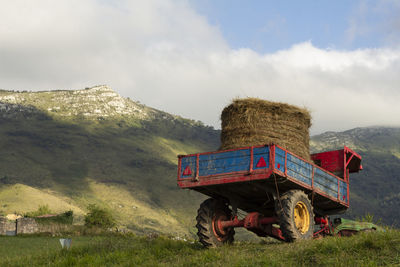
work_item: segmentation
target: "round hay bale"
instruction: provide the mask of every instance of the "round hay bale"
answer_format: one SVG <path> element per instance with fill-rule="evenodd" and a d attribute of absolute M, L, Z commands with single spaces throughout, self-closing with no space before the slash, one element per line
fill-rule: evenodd
<path fill-rule="evenodd" d="M 255 98 L 247 98 L 245 99 L 237 99 L 223 110 L 221 116 L 221 150 L 274 143 L 306 159 L 310 159 L 309 146 L 309 128 L 311 125 L 311 117 L 309 111 L 304 109 L 284 103 L 272 102 Z"/>

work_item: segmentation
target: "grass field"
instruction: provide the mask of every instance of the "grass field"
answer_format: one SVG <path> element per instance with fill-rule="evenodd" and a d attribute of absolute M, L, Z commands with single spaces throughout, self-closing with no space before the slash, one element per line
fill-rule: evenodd
<path fill-rule="evenodd" d="M 7 266 L 161 266 L 400 266 L 400 231 L 390 230 L 386 232 L 374 233 L 364 233 L 348 238 L 338 238 L 334 237 L 288 244 L 271 241 L 266 241 L 259 243 L 236 242 L 232 245 L 228 245 L 215 249 L 204 250 L 197 242 L 188 242 L 172 240 L 164 237 L 160 237 L 153 239 L 128 235 L 113 235 L 72 237 L 72 246 L 70 250 L 61 249 L 58 237 L 29 236 L 17 237 L 0 237 L 0 266 Z"/>

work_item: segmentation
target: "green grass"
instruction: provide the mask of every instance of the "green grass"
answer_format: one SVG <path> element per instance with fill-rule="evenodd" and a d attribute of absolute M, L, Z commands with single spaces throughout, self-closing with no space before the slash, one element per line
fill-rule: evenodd
<path fill-rule="evenodd" d="M 324 239 L 299 242 L 290 244 L 265 241 L 260 243 L 239 242 L 215 249 L 203 249 L 199 243 L 178 241 L 173 240 L 163 237 L 152 239 L 130 235 L 113 235 L 72 237 L 72 246 L 70 250 L 61 249 L 58 238 L 48 237 L 0 237 L 0 266 L 24 266 L 28 263 L 33 266 L 173 266 L 398 266 L 400 262 L 400 231 L 390 230 L 386 232 L 364 233 L 348 238 L 329 237 Z"/>

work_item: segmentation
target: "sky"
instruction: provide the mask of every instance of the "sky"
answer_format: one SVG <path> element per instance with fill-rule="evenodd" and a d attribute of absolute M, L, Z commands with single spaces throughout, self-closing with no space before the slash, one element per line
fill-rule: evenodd
<path fill-rule="evenodd" d="M 247 0 L 148 0 L 144 1 L 114 0 L 0 0 L 0 88 L 10 90 L 43 90 L 80 89 L 106 83 L 121 95 L 167 112 L 203 122 L 220 129 L 220 113 L 234 98 L 253 97 L 288 103 L 308 108 L 313 116 L 311 133 L 316 134 L 328 131 L 341 131 L 357 127 L 376 126 L 400 126 L 400 0 L 277 1 Z"/>

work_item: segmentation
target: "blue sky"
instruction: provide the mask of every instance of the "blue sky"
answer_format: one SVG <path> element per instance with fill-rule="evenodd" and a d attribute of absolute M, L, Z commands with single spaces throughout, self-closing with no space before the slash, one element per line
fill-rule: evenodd
<path fill-rule="evenodd" d="M 108 85 L 121 95 L 167 112 L 203 122 L 216 128 L 220 127 L 220 113 L 234 98 L 253 97 L 288 103 L 309 109 L 313 118 L 311 134 L 327 131 L 339 131 L 357 127 L 377 125 L 400 126 L 400 0 L 310 1 L 166 0 L 85 0 L 34 0 L 0 0 L 0 88 L 12 90 L 31 90 L 80 89 L 101 84 Z"/>
<path fill-rule="evenodd" d="M 268 53 L 289 48 L 294 44 L 310 40 L 316 46 L 322 48 L 344 49 L 371 48 L 396 45 L 400 29 L 399 20 L 399 1 L 372 1 L 340 0 L 330 1 L 326 0 L 318 1 L 305 0 L 301 1 L 291 1 L 251 0 L 247 1 L 233 0 L 191 0 L 190 2 L 197 11 L 207 17 L 209 23 L 219 28 L 224 37 L 233 48 L 250 48 L 261 53 Z M 397 22 L 397 39 L 390 39 Z"/>

